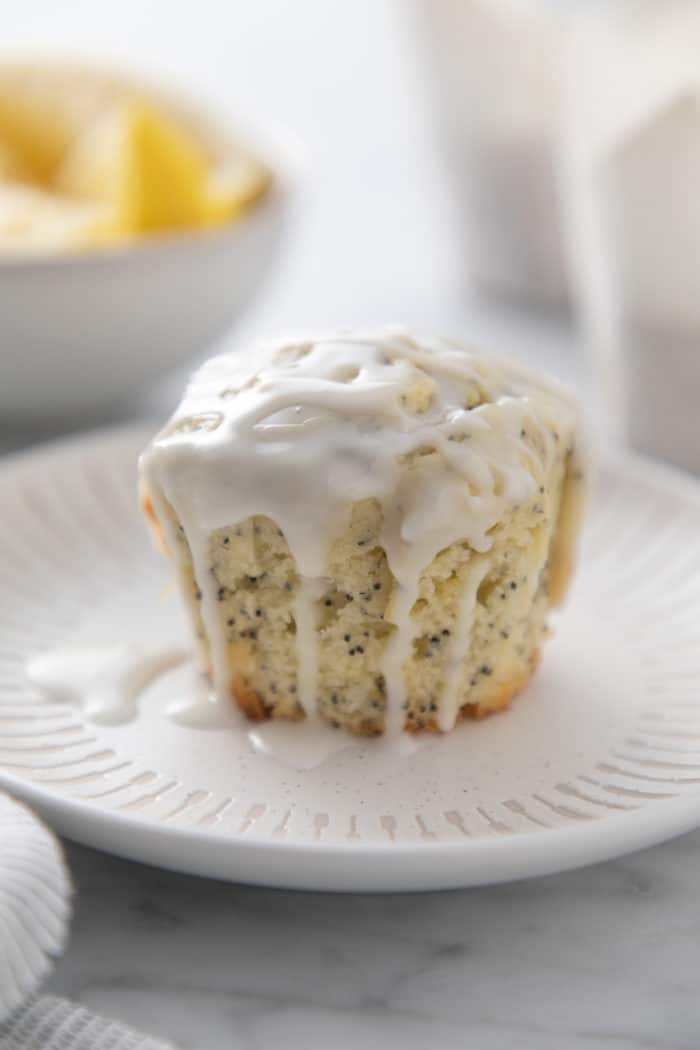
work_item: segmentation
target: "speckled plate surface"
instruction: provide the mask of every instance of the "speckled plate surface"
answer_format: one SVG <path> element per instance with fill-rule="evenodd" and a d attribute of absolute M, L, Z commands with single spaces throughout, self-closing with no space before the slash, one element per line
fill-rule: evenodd
<path fill-rule="evenodd" d="M 628 457 L 611 458 L 600 471 L 576 584 L 535 680 L 507 714 L 461 728 L 408 757 L 389 754 L 374 742 L 353 745 L 315 769 L 299 771 L 235 742 L 225 730 L 183 729 L 164 716 L 177 682 L 166 674 L 144 694 L 137 719 L 113 728 L 90 724 L 77 708 L 51 703 L 25 681 L 26 658 L 67 641 L 101 642 L 146 637 L 170 643 L 187 637 L 177 602 L 164 596 L 169 569 L 153 551 L 137 508 L 134 462 L 149 433 L 131 428 L 94 434 L 4 461 L 0 473 L 0 784 L 29 801 L 62 833 L 90 845 L 149 863 L 213 877 L 289 887 L 340 890 L 407 890 L 464 886 L 552 872 L 607 858 L 671 837 L 700 823 L 700 486 L 666 468 Z"/>

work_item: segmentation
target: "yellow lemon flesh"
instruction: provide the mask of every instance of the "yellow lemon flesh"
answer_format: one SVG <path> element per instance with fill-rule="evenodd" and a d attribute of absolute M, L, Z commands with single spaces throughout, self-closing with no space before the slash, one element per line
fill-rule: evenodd
<path fill-rule="evenodd" d="M 41 252 L 54 252 L 107 243 L 114 240 L 116 233 L 110 211 L 101 206 L 88 202 L 67 200 L 36 187 L 18 183 L 4 183 L 0 182 L 0 243 L 5 249 Z"/>
<path fill-rule="evenodd" d="M 7 143 L 3 142 L 0 138 L 0 183 L 5 182 L 22 182 L 30 179 L 30 172 L 28 166 L 21 155 Z"/>
<path fill-rule="evenodd" d="M 257 160 L 244 152 L 230 150 L 228 154 L 208 175 L 204 191 L 204 221 L 211 226 L 230 221 L 256 202 L 265 192 L 269 184 L 269 178 Z"/>
<path fill-rule="evenodd" d="M 62 70 L 33 71 L 23 67 L 0 70 L 0 247 L 21 248 L 22 230 L 26 230 L 27 248 L 39 246 L 44 228 L 48 247 L 55 250 L 64 232 L 66 248 L 83 247 L 161 231 L 217 226 L 234 220 L 263 194 L 270 183 L 268 170 L 249 154 L 222 140 L 190 116 L 146 96 L 144 92 L 124 82 L 94 74 Z"/>
<path fill-rule="evenodd" d="M 203 222 L 205 214 L 204 192 L 208 171 L 208 162 L 203 150 L 190 138 L 172 123 L 147 106 L 131 105 L 104 115 L 76 141 L 57 172 L 55 186 L 62 192 L 73 197 L 98 201 L 112 208 L 117 226 L 125 232 L 147 232 L 195 226 Z"/>

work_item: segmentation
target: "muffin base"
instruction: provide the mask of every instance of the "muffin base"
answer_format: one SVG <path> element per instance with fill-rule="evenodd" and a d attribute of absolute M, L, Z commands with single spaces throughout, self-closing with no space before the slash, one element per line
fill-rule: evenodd
<path fill-rule="evenodd" d="M 493 714 L 509 709 L 512 701 L 527 687 L 538 668 L 541 660 L 541 652 L 538 648 L 532 653 L 529 663 L 529 669 L 509 682 L 501 684 L 477 703 L 465 703 L 460 709 L 457 715 L 457 722 L 468 720 L 481 720 Z M 264 722 L 272 719 L 261 695 L 245 682 L 242 675 L 236 675 L 231 688 L 232 698 L 238 707 L 251 722 Z M 346 727 L 351 735 L 362 738 L 368 738 L 382 735 L 382 727 L 377 725 L 376 720 Z M 427 719 L 419 726 L 407 721 L 404 727 L 405 731 L 413 735 L 424 733 L 438 733 L 442 732 L 435 719 Z M 299 708 L 287 715 L 282 716 L 281 720 L 296 722 L 305 720 L 305 715 Z"/>

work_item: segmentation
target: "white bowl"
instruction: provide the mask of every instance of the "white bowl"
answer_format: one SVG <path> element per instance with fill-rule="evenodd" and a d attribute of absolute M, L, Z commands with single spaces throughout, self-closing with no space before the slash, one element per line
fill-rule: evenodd
<path fill-rule="evenodd" d="M 281 239 L 291 191 L 288 169 L 267 154 L 275 180 L 265 196 L 245 217 L 214 231 L 198 231 L 139 240 L 127 245 L 62 256 L 8 256 L 0 259 L 0 422 L 16 426 L 42 418 L 50 422 L 77 415 L 88 418 L 100 414 L 100 409 L 198 352 L 223 335 L 263 280 Z"/>

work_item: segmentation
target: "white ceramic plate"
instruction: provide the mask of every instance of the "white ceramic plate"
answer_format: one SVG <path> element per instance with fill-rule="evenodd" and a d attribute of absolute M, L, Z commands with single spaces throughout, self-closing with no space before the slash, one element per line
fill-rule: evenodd
<path fill-rule="evenodd" d="M 169 569 L 152 550 L 138 510 L 135 489 L 135 457 L 149 435 L 142 430 L 124 429 L 85 437 L 5 462 L 0 478 L 0 782 L 35 806 L 63 834 L 96 847 L 153 864 L 208 876 L 277 886 L 337 890 L 411 890 L 463 886 L 552 872 L 616 856 L 700 825 L 700 487 L 671 470 L 631 458 L 615 458 L 600 473 L 576 586 L 533 684 L 509 712 L 438 738 L 411 757 L 390 756 L 375 742 L 353 745 L 314 770 L 298 771 L 234 742 L 228 731 L 183 729 L 164 716 L 176 682 L 165 676 L 143 696 L 138 718 L 122 726 L 90 725 L 75 708 L 49 703 L 24 680 L 25 658 L 67 640 L 119 640 L 125 637 L 185 638 L 178 602 L 163 595 Z"/>

